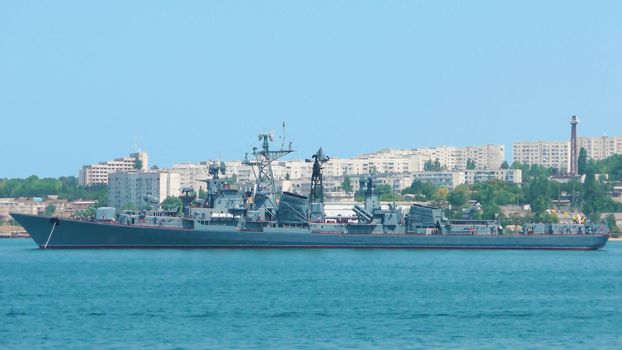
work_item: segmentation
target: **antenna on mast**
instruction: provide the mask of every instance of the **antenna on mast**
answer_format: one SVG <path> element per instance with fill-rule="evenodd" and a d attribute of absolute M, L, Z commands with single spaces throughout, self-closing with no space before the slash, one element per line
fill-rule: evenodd
<path fill-rule="evenodd" d="M 257 147 L 252 147 L 252 153 L 246 155 L 243 164 L 251 166 L 253 170 L 256 180 L 256 190 L 254 196 L 253 202 L 256 209 L 261 209 L 266 214 L 265 218 L 269 221 L 273 220 L 276 216 L 276 189 L 274 181 L 274 177 L 272 167 L 273 162 L 292 152 L 291 145 L 289 149 L 271 150 L 269 144 L 274 141 L 274 131 L 267 133 L 260 133 L 257 137 L 261 144 L 261 148 Z"/>
<path fill-rule="evenodd" d="M 283 121 L 282 124 L 282 129 L 283 131 L 281 136 L 282 142 L 281 149 L 285 149 L 285 139 L 286 141 L 285 134 L 286 125 L 285 127 L 285 121 Z"/>

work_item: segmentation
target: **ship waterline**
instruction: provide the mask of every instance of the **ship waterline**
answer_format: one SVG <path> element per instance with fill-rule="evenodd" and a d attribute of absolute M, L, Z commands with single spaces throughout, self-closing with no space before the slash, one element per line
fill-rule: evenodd
<path fill-rule="evenodd" d="M 103 223 L 21 214 L 11 214 L 28 232 L 37 245 L 42 248 L 390 248 L 413 249 L 552 249 L 575 250 L 593 250 L 602 248 L 608 240 L 608 235 L 599 234 L 567 235 L 548 234 L 474 235 L 378 234 L 357 234 L 326 232 L 313 233 L 304 228 L 278 227 L 266 227 L 260 232 L 241 230 L 234 226 L 221 226 L 215 225 L 201 230 L 177 228 L 145 227 L 110 223 Z"/>
<path fill-rule="evenodd" d="M 320 148 L 313 156 L 313 168 L 309 196 L 284 191 L 277 200 L 271 168 L 272 162 L 293 151 L 291 149 L 271 150 L 269 144 L 272 140 L 271 134 L 260 134 L 261 148 L 253 148 L 254 159 L 245 158 L 245 163 L 257 168 L 255 185 L 252 191 L 242 192 L 218 175 L 226 173 L 221 165 L 211 164 L 204 198 L 199 198 L 192 188 L 182 188 L 183 216 L 176 217 L 177 210 L 165 210 L 161 208 L 117 213 L 115 208 L 103 207 L 96 210 L 95 217 L 88 220 L 80 220 L 19 214 L 11 214 L 27 231 L 39 247 L 44 248 L 349 248 L 460 249 L 571 249 L 592 250 L 602 248 L 609 239 L 606 225 L 589 223 L 557 224 L 526 223 L 521 234 L 505 234 L 496 220 L 447 219 L 442 208 L 413 204 L 405 210 L 393 203 L 381 206 L 373 175 L 359 179 L 359 187 L 365 194 L 364 203 L 352 205 L 352 215 L 332 217 L 326 216 L 322 178 L 322 165 L 331 159 Z M 159 199 L 145 196 L 146 204 L 159 204 Z"/>

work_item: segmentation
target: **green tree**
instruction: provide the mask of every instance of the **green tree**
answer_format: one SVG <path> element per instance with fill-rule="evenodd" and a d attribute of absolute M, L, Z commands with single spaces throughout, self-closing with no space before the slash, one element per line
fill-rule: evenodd
<path fill-rule="evenodd" d="M 393 201 L 400 200 L 403 198 L 399 194 L 395 193 L 395 192 L 391 186 L 386 184 L 380 184 L 376 185 L 374 190 L 378 197 L 380 201 Z M 355 201 L 363 201 L 365 197 L 366 187 L 364 187 L 355 192 Z"/>
<path fill-rule="evenodd" d="M 616 222 L 615 216 L 613 214 L 609 214 L 605 219 L 608 226 L 610 232 L 612 236 L 617 237 L 619 236 L 620 230 L 617 225 Z"/>
<path fill-rule="evenodd" d="M 379 197 L 379 200 L 384 201 L 393 201 L 399 199 L 398 197 L 393 190 L 393 189 L 390 185 L 384 184 L 379 184 L 381 185 L 376 185 L 375 190 Z"/>
<path fill-rule="evenodd" d="M 133 203 L 126 203 L 126 204 L 122 206 L 121 210 L 123 211 L 128 210 L 134 211 L 138 209 L 137 208 Z"/>
<path fill-rule="evenodd" d="M 461 207 L 465 205 L 468 201 L 470 197 L 469 190 L 468 186 L 464 185 L 459 185 L 452 191 L 447 195 L 447 201 L 453 206 L 457 207 Z"/>
<path fill-rule="evenodd" d="M 544 217 L 546 210 L 551 208 L 551 183 L 546 176 L 540 176 L 529 180 L 526 184 L 523 185 L 523 197 L 527 203 L 529 203 L 533 212 L 537 219 Z"/>
<path fill-rule="evenodd" d="M 424 171 L 433 171 L 434 165 L 433 161 L 429 159 L 424 162 Z"/>
<path fill-rule="evenodd" d="M 80 217 L 87 218 L 95 216 L 96 208 L 94 207 L 90 207 L 84 210 L 76 212 L 76 216 Z"/>
<path fill-rule="evenodd" d="M 585 148 L 581 147 L 578 157 L 578 175 L 582 175 L 586 173 L 587 163 L 587 152 Z"/>
<path fill-rule="evenodd" d="M 513 162 L 510 167 L 512 169 L 522 169 L 522 164 L 518 161 L 513 161 Z"/>
<path fill-rule="evenodd" d="M 427 160 L 424 164 L 424 171 L 440 171 L 444 168 L 443 167 L 437 157 L 433 162 L 431 159 Z"/>
<path fill-rule="evenodd" d="M 618 212 L 622 211 L 622 204 L 614 202 L 611 198 L 608 193 L 610 185 L 601 181 L 596 180 L 595 175 L 592 169 L 589 166 L 585 175 L 585 181 L 583 185 L 583 191 L 581 196 L 582 202 L 582 210 L 586 216 L 595 222 L 600 221 L 600 213 L 605 212 Z"/>
<path fill-rule="evenodd" d="M 595 173 L 606 174 L 609 176 L 609 181 L 622 181 L 622 155 L 616 154 L 605 159 L 596 161 L 589 159 L 587 167 L 595 172 Z"/>
<path fill-rule="evenodd" d="M 441 164 L 439 158 L 436 158 L 434 162 L 434 171 L 438 171 L 437 172 L 442 170 Z"/>
<path fill-rule="evenodd" d="M 56 207 L 54 204 L 51 203 L 47 205 L 45 209 L 45 215 L 47 216 L 51 216 L 55 213 L 57 208 Z"/>
<path fill-rule="evenodd" d="M 174 196 L 169 196 L 160 204 L 163 209 L 171 211 L 176 210 L 176 215 L 180 215 L 179 214 L 183 208 L 183 204 L 182 200 L 178 197 Z"/>
<path fill-rule="evenodd" d="M 345 175 L 341 184 L 343 190 L 347 193 L 351 193 L 353 190 L 352 186 L 351 179 L 347 174 L 346 177 Z"/>
<path fill-rule="evenodd" d="M 139 170 L 141 170 L 143 168 L 143 164 L 142 160 L 138 159 L 135 159 L 134 164 L 134 169 Z"/>
<path fill-rule="evenodd" d="M 603 195 L 601 185 L 596 181 L 594 172 L 589 169 L 585 176 L 583 198 L 583 205 L 582 209 L 585 214 L 589 218 L 593 221 L 597 221 L 600 219 L 599 206 L 599 201 L 602 200 Z"/>
<path fill-rule="evenodd" d="M 490 204 L 487 204 L 482 207 L 482 211 L 481 218 L 485 220 L 495 220 L 499 218 L 502 214 L 500 207 L 493 203 L 488 203 Z"/>
<path fill-rule="evenodd" d="M 509 169 L 509 165 L 507 161 L 504 160 L 501 165 L 500 168 L 503 169 Z"/>
<path fill-rule="evenodd" d="M 543 215 L 537 218 L 537 219 L 539 222 L 548 223 L 558 223 L 559 221 L 558 217 L 557 216 L 546 213 L 543 214 Z"/>
<path fill-rule="evenodd" d="M 470 158 L 468 158 L 466 164 L 466 169 L 468 170 L 472 170 L 476 169 L 476 164 L 474 160 Z"/>
<path fill-rule="evenodd" d="M 434 193 L 432 197 L 432 205 L 436 207 L 447 207 L 447 203 L 448 203 L 447 199 L 448 197 L 449 191 L 446 187 L 438 186 L 440 187 L 436 187 Z"/>
<path fill-rule="evenodd" d="M 423 182 L 419 180 L 414 180 L 411 186 L 403 190 L 401 194 L 413 194 L 417 196 L 422 197 L 421 199 L 432 200 L 436 191 L 436 186 L 426 182 Z"/>
<path fill-rule="evenodd" d="M 93 200 L 97 200 L 101 205 L 105 205 L 107 201 L 107 185 L 103 184 L 99 184 L 85 187 L 79 186 L 78 179 L 74 176 L 54 178 L 47 178 L 41 179 L 34 175 L 24 179 L 0 179 L 0 197 L 8 197 L 12 198 L 19 197 L 45 197 L 49 195 L 58 195 L 60 199 L 74 200 L 78 199 Z"/>

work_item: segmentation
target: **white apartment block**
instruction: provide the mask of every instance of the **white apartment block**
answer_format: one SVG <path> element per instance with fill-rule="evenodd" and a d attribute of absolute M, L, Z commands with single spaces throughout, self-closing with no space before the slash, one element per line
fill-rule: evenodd
<path fill-rule="evenodd" d="M 226 166 L 225 177 L 235 177 L 238 182 L 244 183 L 253 182 L 255 179 L 253 170 L 251 166 L 245 165 L 240 161 L 226 161 L 225 164 Z"/>
<path fill-rule="evenodd" d="M 499 169 L 504 159 L 504 145 L 490 145 L 458 147 L 442 146 L 407 150 L 403 149 L 387 149 L 361 156 L 362 157 L 379 159 L 400 160 L 404 172 L 410 172 L 423 170 L 424 163 L 429 160 L 434 161 L 438 159 L 442 166 L 446 169 L 452 171 L 466 170 L 467 160 L 472 159 L 475 163 L 477 169 Z"/>
<path fill-rule="evenodd" d="M 599 137 L 578 137 L 578 149 L 585 148 L 587 153 L 588 159 L 601 160 L 616 154 L 622 154 L 622 136 L 611 137 L 607 136 L 603 136 Z"/>
<path fill-rule="evenodd" d="M 323 178 L 340 177 L 350 175 L 352 179 L 356 179 L 360 176 L 369 174 L 372 169 L 379 176 L 395 174 L 406 176 L 410 174 L 415 174 L 433 183 L 453 188 L 453 183 L 464 183 L 463 177 L 468 158 L 475 162 L 477 170 L 498 170 L 504 160 L 504 145 L 484 145 L 482 146 L 452 147 L 442 146 L 438 147 L 417 149 L 386 149 L 352 158 L 333 158 L 323 165 Z M 272 170 L 275 181 L 293 180 L 294 188 L 299 181 L 301 185 L 311 179 L 313 163 L 302 160 L 277 160 L 272 165 Z M 192 186 L 196 191 L 205 185 L 199 181 L 206 178 L 209 161 L 195 164 L 177 164 L 170 170 L 179 174 L 182 186 Z M 241 161 L 227 161 L 225 177 L 235 177 L 239 183 L 251 183 L 255 181 L 255 170 Z M 433 161 L 438 159 L 447 170 L 442 174 L 430 172 L 423 172 L 425 163 L 428 159 Z M 446 175 L 460 172 L 463 175 Z M 400 182 L 393 187 L 402 186 Z"/>
<path fill-rule="evenodd" d="M 372 169 L 378 174 L 411 173 L 424 171 L 424 164 L 428 159 L 433 161 L 438 158 L 442 165 L 451 171 L 465 171 L 468 158 L 474 160 L 477 169 L 487 169 L 494 170 L 499 169 L 504 159 L 504 145 L 484 145 L 482 146 L 452 147 L 440 147 L 417 149 L 385 149 L 380 151 L 351 158 L 333 158 L 323 165 L 323 176 L 328 177 L 335 177 L 347 175 L 368 175 Z M 272 168 L 275 180 L 285 180 L 310 179 L 312 172 L 312 163 L 301 160 L 281 160 L 273 163 Z M 227 171 L 226 177 L 235 175 L 240 182 L 251 182 L 255 180 L 255 176 L 252 167 L 245 165 L 240 161 L 226 161 Z"/>
<path fill-rule="evenodd" d="M 559 169 L 563 172 L 567 171 L 570 167 L 570 141 L 529 141 L 527 142 L 518 142 L 513 144 L 513 161 L 517 161 L 523 163 L 531 165 L 535 164 Z M 588 159 L 600 160 L 616 154 L 622 154 L 622 136 L 613 137 L 605 136 L 599 137 L 578 137 L 577 140 L 578 153 L 581 148 L 585 148 L 587 153 Z"/>
<path fill-rule="evenodd" d="M 461 171 L 456 171 L 454 172 L 421 172 L 412 174 L 409 178 L 413 180 L 409 182 L 411 183 L 406 182 L 404 188 L 408 187 L 416 180 L 426 183 L 430 183 L 438 187 L 445 187 L 449 189 L 453 189 L 457 186 L 465 183 L 465 173 Z"/>
<path fill-rule="evenodd" d="M 174 164 L 170 170 L 171 172 L 179 175 L 180 187 L 182 188 L 187 187 L 191 187 L 197 192 L 201 189 L 206 191 L 206 185 L 205 180 L 211 177 L 209 173 L 209 166 L 210 162 L 201 162 L 199 163 L 182 163 Z"/>
<path fill-rule="evenodd" d="M 498 169 L 494 170 L 468 170 L 464 172 L 465 176 L 465 184 L 473 184 L 479 182 L 484 182 L 492 180 L 496 180 L 511 183 L 518 184 L 522 183 L 522 169 Z"/>
<path fill-rule="evenodd" d="M 97 163 L 98 164 L 84 165 L 79 172 L 79 184 L 82 186 L 87 186 L 95 184 L 107 184 L 111 173 L 122 171 L 130 171 L 135 170 L 135 164 L 136 160 L 140 160 L 142 163 L 142 167 L 140 170 L 148 170 L 148 156 L 146 152 L 139 152 L 137 153 L 132 153 L 129 157 L 119 158 L 109 161 Z"/>
<path fill-rule="evenodd" d="M 550 167 L 559 169 L 566 172 L 570 167 L 570 141 L 535 141 L 533 142 L 518 142 L 513 144 L 513 161 L 517 161 L 521 163 L 532 165 L 541 165 L 545 167 Z"/>
<path fill-rule="evenodd" d="M 432 184 L 439 187 L 443 187 L 453 190 L 456 186 L 464 184 L 471 184 L 493 180 L 497 180 L 517 184 L 521 184 L 522 180 L 522 171 L 519 169 L 505 169 L 485 170 L 482 169 L 478 170 L 454 171 L 429 172 L 423 171 L 408 173 L 378 174 L 373 178 L 377 184 L 383 184 L 391 186 L 396 191 L 400 191 L 409 187 L 415 180 Z M 360 188 L 359 179 L 367 175 L 343 175 L 334 177 L 324 177 L 324 185 L 325 191 L 330 192 L 340 191 L 345 176 L 349 176 L 353 191 L 357 191 Z M 283 190 L 297 193 L 303 195 L 308 195 L 310 188 L 310 179 L 297 179 L 293 180 L 279 182 L 279 188 Z"/>
<path fill-rule="evenodd" d="M 159 199 L 160 203 L 169 196 L 180 196 L 180 179 L 179 175 L 170 171 L 130 171 L 128 172 L 119 172 L 111 173 L 108 184 L 108 197 L 109 205 L 118 209 L 130 206 L 137 208 L 142 208 L 148 206 L 143 197 L 151 196 Z"/>

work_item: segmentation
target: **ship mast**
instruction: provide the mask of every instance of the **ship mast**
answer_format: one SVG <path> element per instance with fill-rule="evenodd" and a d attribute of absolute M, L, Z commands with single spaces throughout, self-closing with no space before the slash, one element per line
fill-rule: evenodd
<path fill-rule="evenodd" d="M 309 196 L 309 203 L 324 203 L 324 195 L 322 178 L 322 174 L 323 164 L 329 161 L 330 157 L 326 156 L 323 152 L 322 147 L 311 157 L 315 159 L 313 161 L 308 159 L 305 161 L 309 162 L 313 162 L 312 176 L 311 183 L 311 190 Z"/>
<path fill-rule="evenodd" d="M 287 150 L 283 147 L 279 150 L 270 150 L 269 145 L 274 139 L 273 132 L 268 133 L 263 133 L 258 135 L 258 140 L 263 142 L 261 149 L 253 147 L 252 155 L 256 159 L 249 159 L 248 153 L 242 163 L 252 167 L 256 180 L 256 189 L 254 190 L 253 199 L 254 209 L 264 208 L 267 215 L 266 220 L 273 220 L 276 216 L 276 191 L 272 167 L 272 163 L 276 160 L 294 151 L 291 147 L 291 141 Z"/>
<path fill-rule="evenodd" d="M 324 191 L 322 177 L 323 164 L 329 161 L 330 158 L 323 153 L 322 147 L 311 157 L 315 160 L 306 159 L 306 162 L 313 162 L 310 195 L 309 193 L 309 214 L 308 214 L 310 221 L 316 222 L 320 222 L 324 220 Z"/>

